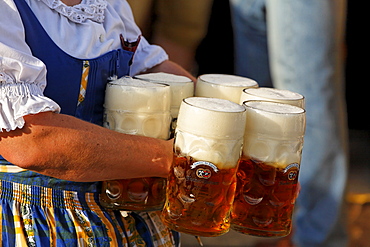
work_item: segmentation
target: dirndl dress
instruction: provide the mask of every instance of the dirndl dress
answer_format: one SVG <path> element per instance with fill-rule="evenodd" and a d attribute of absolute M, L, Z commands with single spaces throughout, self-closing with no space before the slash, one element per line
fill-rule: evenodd
<path fill-rule="evenodd" d="M 101 182 L 75 182 L 58 179 L 20 168 L 10 163 L 0 156 L 0 246 L 8 247 L 19 246 L 66 246 L 70 247 L 95 246 L 179 246 L 179 235 L 164 226 L 158 212 L 132 212 L 128 214 L 103 208 L 99 202 L 99 195 L 101 188 Z M 83 60 L 72 57 L 61 50 L 48 35 L 24 0 L 14 0 L 22 19 L 24 25 L 27 43 L 31 49 L 33 55 L 45 63 L 48 69 L 47 80 L 48 84 L 43 94 L 55 101 L 61 106 L 61 113 L 71 115 L 98 125 L 102 125 L 103 119 L 103 107 L 106 84 L 110 76 L 120 76 L 128 75 L 133 52 L 122 49 L 114 50 L 95 59 Z"/>

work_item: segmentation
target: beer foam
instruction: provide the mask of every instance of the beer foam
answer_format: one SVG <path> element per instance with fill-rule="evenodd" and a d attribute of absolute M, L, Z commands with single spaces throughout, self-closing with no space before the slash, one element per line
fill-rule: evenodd
<path fill-rule="evenodd" d="M 169 84 L 171 91 L 171 114 L 173 118 L 177 118 L 178 114 L 179 108 L 183 99 L 188 97 L 192 97 L 194 94 L 194 83 L 190 78 L 183 76 L 175 75 L 161 72 L 159 73 L 153 73 L 143 74 L 135 76 L 135 78 L 155 83 L 160 83 Z"/>
<path fill-rule="evenodd" d="M 205 74 L 200 76 L 199 75 L 199 79 L 205 82 L 211 83 L 213 84 L 229 86 L 242 87 L 254 87 L 258 86 L 257 82 L 249 78 L 244 77 L 240 76 L 224 74 Z"/>
<path fill-rule="evenodd" d="M 236 113 L 239 112 L 243 112 L 245 109 L 237 104 L 234 103 L 230 101 L 216 98 L 196 97 L 192 97 L 188 99 L 186 99 L 182 102 L 184 102 L 195 107 L 197 107 L 205 110 L 221 112 L 227 113 L 232 112 Z"/>
<path fill-rule="evenodd" d="M 171 121 L 170 112 L 160 113 L 132 112 L 125 112 L 110 110 L 105 110 L 105 116 L 104 127 L 114 130 L 118 132 L 127 134 L 144 136 L 161 139 L 165 140 L 169 138 L 169 128 Z"/>
<path fill-rule="evenodd" d="M 303 139 L 305 128 L 305 112 L 302 108 L 290 105 L 273 102 L 261 101 L 248 101 L 243 103 L 246 107 L 246 125 L 244 137 L 243 151 L 243 155 L 245 155 L 261 161 L 266 162 L 280 166 L 288 165 L 292 163 L 300 163 Z"/>
<path fill-rule="evenodd" d="M 183 100 L 183 101 L 180 107 L 179 115 L 177 124 L 177 128 L 187 132 L 202 136 L 206 136 L 214 138 L 229 139 L 235 139 L 241 137 L 244 131 L 245 115 L 245 109 L 244 107 L 230 101 L 221 99 L 200 97 L 191 97 Z"/>
<path fill-rule="evenodd" d="M 261 87 L 259 88 L 250 88 L 244 89 L 241 95 L 239 103 L 241 104 L 245 101 L 252 100 L 263 100 L 294 105 L 299 107 L 304 108 L 304 98 L 301 94 L 287 90 L 278 89 L 274 88 Z"/>
<path fill-rule="evenodd" d="M 197 83 L 195 91 L 195 96 L 208 97 L 226 99 L 236 103 L 239 103 L 241 93 L 243 89 L 248 88 L 254 87 L 258 87 L 257 82 L 251 79 L 244 77 L 232 75 L 222 74 L 206 74 L 198 77 Z"/>
<path fill-rule="evenodd" d="M 144 112 L 161 112 L 170 110 L 171 95 L 170 86 L 162 84 L 154 83 L 136 79 L 129 77 L 123 77 L 119 79 L 108 83 L 106 89 L 106 93 L 104 107 L 110 110 Z"/>
<path fill-rule="evenodd" d="M 136 79 L 129 77 L 123 77 L 119 79 L 108 83 L 106 89 L 105 106 L 105 116 L 104 127 L 114 130 L 121 133 L 146 136 L 155 138 L 168 139 L 171 120 L 170 113 L 170 87 L 167 85 L 153 83 Z"/>
<path fill-rule="evenodd" d="M 207 137 L 196 135 L 176 129 L 175 148 L 176 150 L 180 151 L 181 155 L 189 156 L 198 161 L 203 161 L 210 162 L 215 165 L 219 169 L 229 169 L 234 168 L 237 166 L 241 153 L 243 138 L 235 139 L 237 140 L 207 138 Z"/>
<path fill-rule="evenodd" d="M 213 98 L 193 97 L 184 99 L 181 105 L 177 125 L 175 146 L 181 150 L 181 152 L 186 154 L 197 160 L 206 161 L 210 162 L 216 165 L 221 169 L 226 169 L 235 167 L 240 155 L 245 123 L 245 107 L 227 100 Z"/>
<path fill-rule="evenodd" d="M 185 76 L 176 75 L 162 72 L 158 72 L 160 73 L 150 73 L 137 75 L 133 78 L 135 78 L 152 82 L 161 83 L 166 83 L 164 84 L 173 83 L 181 83 L 192 82 L 191 79 Z"/>

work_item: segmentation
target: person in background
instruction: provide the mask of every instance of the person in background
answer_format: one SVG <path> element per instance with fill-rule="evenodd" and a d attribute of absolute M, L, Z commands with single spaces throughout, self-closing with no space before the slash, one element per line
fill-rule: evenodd
<path fill-rule="evenodd" d="M 179 246 L 178 235 L 163 225 L 157 212 L 131 213 L 123 216 L 119 211 L 105 209 L 99 204 L 100 181 L 140 177 L 167 177 L 172 160 L 172 142 L 139 136 L 118 133 L 102 127 L 105 87 L 109 79 L 146 72 L 164 72 L 187 76 L 195 80 L 190 74 L 180 66 L 168 60 L 168 56 L 162 48 L 148 43 L 135 23 L 128 3 L 123 0 L 2 0 L 0 4 L 0 156 L 0 246 Z"/>
<path fill-rule="evenodd" d="M 345 195 L 348 166 L 347 132 L 344 89 L 344 40 L 346 0 L 280 0 L 230 0 L 231 11 L 235 43 L 235 73 L 254 79 L 262 86 L 272 86 L 297 92 L 305 96 L 307 116 L 307 125 L 299 180 L 301 184 L 301 191 L 298 198 L 293 229 L 293 242 L 298 247 L 313 246 L 337 247 L 342 246 L 347 246 L 348 242 L 345 208 Z"/>
<path fill-rule="evenodd" d="M 153 43 L 157 44 L 163 47 L 168 54 L 170 59 L 196 75 L 195 53 L 198 46 L 206 34 L 210 16 L 213 0 L 178 0 L 174 1 L 156 0 L 128 0 L 133 12 L 136 23 L 141 29 L 145 37 Z"/>

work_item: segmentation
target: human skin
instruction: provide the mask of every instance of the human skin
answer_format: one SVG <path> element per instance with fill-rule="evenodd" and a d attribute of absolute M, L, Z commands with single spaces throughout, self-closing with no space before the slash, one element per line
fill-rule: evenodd
<path fill-rule="evenodd" d="M 116 132 L 71 116 L 49 112 L 23 116 L 26 124 L 22 127 L 8 132 L 0 132 L 0 155 L 10 162 L 22 168 L 34 171 L 45 175 L 67 180 L 82 182 L 132 178 L 139 177 L 167 177 L 172 161 L 172 140 L 167 141 L 153 138 L 124 134 Z M 195 80 L 191 75 L 178 65 L 167 60 L 146 72 L 164 72 L 187 76 Z"/>

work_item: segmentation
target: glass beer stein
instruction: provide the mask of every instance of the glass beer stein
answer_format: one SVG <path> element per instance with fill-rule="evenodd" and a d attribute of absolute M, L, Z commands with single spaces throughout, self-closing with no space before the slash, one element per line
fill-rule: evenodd
<path fill-rule="evenodd" d="M 268 237 L 286 236 L 290 232 L 293 209 L 298 192 L 297 184 L 305 129 L 305 110 L 299 107 L 274 102 L 260 101 L 246 101 L 246 126 L 242 153 L 237 174 L 237 187 L 233 207 L 231 225 L 232 229 L 245 234 Z"/>
<path fill-rule="evenodd" d="M 172 229 L 178 231 L 199 236 L 217 236 L 227 232 L 230 226 L 230 214 L 236 186 L 236 172 L 242 144 L 245 124 L 245 107 L 227 100 L 213 98 L 191 97 L 183 100 L 180 108 L 175 136 L 174 149 L 174 158 L 167 184 L 167 199 L 162 214 L 163 222 Z"/>
<path fill-rule="evenodd" d="M 125 77 L 108 83 L 106 90 L 105 113 L 104 127 L 114 130 L 121 133 L 151 137 L 165 140 L 169 138 L 169 130 L 171 121 L 170 110 L 170 89 L 169 85 L 151 83 L 135 79 L 129 77 Z M 100 196 L 101 203 L 104 207 L 130 211 L 141 211 L 162 210 L 165 200 L 166 178 L 150 177 L 148 178 L 140 178 L 104 181 L 102 185 L 102 192 Z"/>
<path fill-rule="evenodd" d="M 195 91 L 195 96 L 217 98 L 229 100 L 236 103 L 239 103 L 241 93 L 242 93 L 243 89 L 248 88 L 254 88 L 258 87 L 257 82 L 251 79 L 244 77 L 232 75 L 222 74 L 205 74 L 198 77 L 196 86 Z"/>
<path fill-rule="evenodd" d="M 303 108 L 305 107 L 304 96 L 298 93 L 287 90 L 275 89 L 277 88 L 258 87 L 260 88 L 247 88 L 243 90 L 240 99 L 239 103 L 243 105 L 243 102 L 253 100 L 270 101 L 274 102 L 287 104 L 297 106 Z"/>
<path fill-rule="evenodd" d="M 177 122 L 178 113 L 179 111 L 180 105 L 183 99 L 194 95 L 194 83 L 190 78 L 183 76 L 175 75 L 161 72 L 159 73 L 153 73 L 143 74 L 135 76 L 135 78 L 156 83 L 163 83 L 169 85 L 171 90 L 171 117 L 172 117 L 170 138 L 173 138 Z"/>

